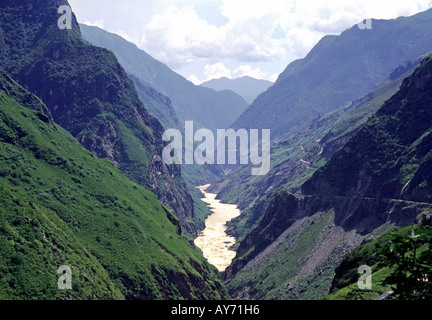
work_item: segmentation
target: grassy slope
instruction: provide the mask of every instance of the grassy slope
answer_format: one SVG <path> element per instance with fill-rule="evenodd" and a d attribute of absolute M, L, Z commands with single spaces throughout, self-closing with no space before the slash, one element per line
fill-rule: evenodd
<path fill-rule="evenodd" d="M 0 270 L 0 297 L 7 299 L 54 299 L 58 298 L 101 299 L 141 298 L 145 299 L 220 298 L 223 291 L 216 272 L 179 232 L 178 221 L 165 207 L 158 202 L 154 194 L 124 177 L 112 163 L 106 160 L 100 160 L 84 149 L 64 129 L 41 120 L 37 112 L 21 106 L 2 91 L 0 97 L 0 191 L 1 195 L 0 236 L 1 249 Z M 73 290 L 65 292 L 57 291 L 57 268 L 65 264 L 73 267 Z M 1 82 L 13 83 L 5 74 L 1 73 Z"/>
<path fill-rule="evenodd" d="M 336 270 L 336 275 L 330 294 L 323 298 L 326 300 L 374 300 L 384 293 L 392 291 L 392 287 L 388 285 L 383 284 L 384 280 L 390 275 L 393 269 L 383 263 L 385 258 L 379 253 L 385 245 L 390 242 L 393 234 L 408 235 L 414 230 L 426 228 L 421 226 L 412 226 L 395 230 L 376 239 L 372 240 L 357 248 L 348 254 Z M 372 289 L 363 290 L 359 288 L 357 283 L 359 278 L 358 268 L 364 264 L 372 268 Z M 422 252 L 427 246 L 419 247 L 418 253 Z"/>
<path fill-rule="evenodd" d="M 238 237 L 243 238 L 258 221 L 276 192 L 283 189 L 293 192 L 297 191 L 300 186 L 312 176 L 314 172 L 328 161 L 334 152 L 342 146 L 383 104 L 387 100 L 397 92 L 403 80 L 412 73 L 421 61 L 420 57 L 397 68 L 398 74 L 394 74 L 384 81 L 378 84 L 374 91 L 340 109 L 329 113 L 321 117 L 292 137 L 274 143 L 272 147 L 272 165 L 270 173 L 266 176 L 250 177 L 250 168 L 248 167 L 234 171 L 227 184 L 220 191 L 218 196 L 225 201 L 238 204 L 244 211 L 243 215 L 230 223 L 230 232 Z"/>
<path fill-rule="evenodd" d="M 406 175 L 413 179 L 409 187 L 405 190 L 404 199 L 409 200 L 410 195 L 415 196 L 426 202 L 427 198 L 421 198 L 422 194 L 428 194 L 427 190 L 430 179 L 430 154 L 430 131 L 427 126 L 430 125 L 430 117 L 419 116 L 420 114 L 428 112 L 428 102 L 430 98 L 426 92 L 430 82 L 425 80 L 430 72 L 430 59 L 425 59 L 422 64 L 422 68 L 418 68 L 411 77 L 406 80 L 400 91 L 389 100 L 379 111 L 378 116 L 367 121 L 368 126 L 362 126 L 362 121 L 357 120 L 354 122 L 360 128 L 360 132 L 367 130 L 369 137 L 379 137 L 383 135 L 386 137 L 394 137 L 385 144 L 382 143 L 378 146 L 374 139 L 360 139 L 358 134 L 354 135 L 350 142 L 357 138 L 350 146 L 351 150 L 356 150 L 353 145 L 372 151 L 368 153 L 369 163 L 379 168 L 393 161 L 398 165 L 394 166 L 401 172 L 393 172 L 391 176 L 384 171 L 381 171 L 386 177 L 372 180 L 375 182 L 370 184 L 371 188 L 377 188 L 377 186 L 382 186 L 379 190 L 383 193 L 389 190 L 380 184 L 399 176 L 404 177 L 401 189 L 406 182 Z M 374 218 L 383 220 L 382 212 L 368 212 L 367 205 L 358 211 L 353 201 L 351 207 L 335 211 L 335 219 L 336 223 L 341 223 L 348 230 L 359 228 L 361 224 L 371 226 L 375 223 Z M 358 165 L 350 158 L 338 159 L 333 157 L 331 161 L 333 170 L 332 174 L 327 171 L 325 176 L 336 185 L 338 181 L 350 182 L 354 185 L 361 180 L 362 176 L 352 178 L 349 171 L 344 170 L 345 165 L 352 165 L 359 170 Z M 254 288 L 260 288 L 260 282 L 268 282 L 273 276 L 263 277 L 254 276 L 250 270 L 245 270 L 245 272 L 241 272 L 229 281 L 228 287 L 232 295 L 235 296 L 242 292 L 242 286 L 246 284 Z M 407 137 L 399 133 L 408 132 L 413 136 L 404 154 L 400 155 L 400 159 L 394 156 L 394 148 L 389 147 L 399 136 Z M 306 250 L 295 254 L 282 254 L 279 260 L 291 264 L 301 260 L 312 252 L 311 250 Z M 341 119 L 347 119 L 351 126 L 340 123 L 338 128 L 330 135 L 331 139 L 335 137 L 334 132 L 340 132 L 343 137 L 346 131 L 352 129 L 353 123 L 349 119 L 368 119 L 368 116 L 352 117 L 350 113 L 347 117 Z M 268 265 L 270 264 L 257 265 L 257 258 L 254 262 L 259 272 L 266 270 L 263 274 L 274 275 L 285 268 L 280 268 L 280 264 Z M 247 256 L 257 257 L 256 247 L 260 244 L 254 242 L 251 246 L 251 251 L 245 253 L 243 257 L 241 256 L 236 257 L 234 263 L 248 261 Z M 271 232 L 266 232 L 267 225 L 262 220 L 256 230 L 261 231 L 263 239 L 267 239 L 268 234 L 272 235 Z M 400 216 L 396 213 L 388 219 L 394 222 L 398 220 L 404 226 L 404 212 L 400 212 Z M 307 287 L 303 293 L 302 297 L 314 297 L 314 286 Z M 390 112 L 389 108 L 399 106 L 398 99 L 405 99 L 406 107 L 400 106 L 400 110 Z M 280 282 L 275 284 L 275 289 L 279 288 L 283 290 L 286 279 L 280 278 Z M 275 219 L 282 214 L 282 208 L 271 213 Z M 374 103 L 365 109 L 374 110 L 382 105 Z M 389 126 L 392 120 L 401 124 L 398 126 Z M 375 95 L 379 101 L 383 99 L 382 93 Z M 394 128 L 399 128 L 397 134 L 393 135 L 387 131 L 394 132 Z M 253 240 L 247 238 L 240 245 L 246 243 L 253 242 Z M 411 121 L 398 121 L 399 118 L 405 119 L 410 116 Z M 292 297 L 296 297 L 300 288 L 296 288 Z M 366 111 L 357 108 L 355 112 L 362 114 Z M 380 152 L 386 152 L 387 158 L 380 157 Z M 347 154 L 356 156 L 358 152 L 351 152 L 347 151 Z M 394 87 L 383 96 L 387 95 L 398 88 Z M 331 189 L 323 187 L 324 192 L 331 192 Z M 255 292 L 256 295 L 263 295 L 266 291 L 261 292 Z M 400 194 L 400 189 L 397 194 L 393 199 L 397 199 Z M 318 281 L 325 280 L 326 276 L 322 276 Z M 306 233 L 314 227 L 308 227 L 305 232 Z M 342 187 L 341 190 L 348 190 L 348 187 Z M 376 148 L 378 155 L 372 153 Z M 418 168 L 424 168 L 420 174 Z M 337 259 L 341 259 L 340 254 L 337 254 Z M 406 220 L 411 213 L 407 212 Z M 376 197 L 381 196 L 376 191 Z M 255 250 L 254 255 L 249 254 Z M 302 237 L 295 241 L 301 241 Z M 336 177 L 337 181 L 331 180 Z M 383 118 L 385 121 L 378 121 Z M 372 194 L 365 195 L 372 197 Z M 394 211 L 401 211 L 400 208 Z M 410 192 L 412 185 L 413 191 Z M 321 287 L 322 282 L 318 283 Z M 363 155 L 362 159 L 366 159 Z M 281 296 L 283 292 L 278 294 Z M 344 148 L 347 148 L 347 143 Z"/>
<path fill-rule="evenodd" d="M 132 82 L 112 52 L 89 44 L 82 38 L 76 18 L 73 16 L 72 30 L 60 30 L 57 26 L 59 4 L 68 4 L 67 0 L 49 1 L 24 0 L 22 1 L 3 1 L 0 5 L 0 32 L 5 36 L 0 39 L 0 67 L 19 83 L 41 99 L 49 109 L 55 122 L 70 132 L 86 148 L 101 158 L 107 158 L 115 162 L 128 178 L 151 190 L 159 197 L 160 201 L 171 209 L 181 221 L 184 231 L 192 235 L 196 234 L 196 227 L 184 221 L 194 216 L 193 202 L 181 177 L 181 168 L 177 166 L 165 166 L 160 159 L 163 146 L 162 136 L 164 127 L 148 113 L 147 106 L 161 105 L 163 98 L 150 92 L 142 92 L 146 105 L 140 99 Z"/>
<path fill-rule="evenodd" d="M 238 295 L 244 288 L 249 286 L 248 295 L 253 299 L 276 300 L 282 300 L 286 299 L 291 300 L 307 296 L 308 299 L 317 299 L 322 295 L 325 288 L 322 284 L 330 281 L 332 274 L 331 269 L 325 269 L 321 270 L 321 275 L 326 281 L 309 283 L 307 287 L 302 290 L 303 296 L 298 296 L 297 293 L 292 293 L 289 284 L 304 267 L 308 260 L 308 256 L 304 252 L 313 252 L 323 239 L 321 233 L 324 227 L 328 225 L 332 215 L 328 212 L 313 220 L 305 220 L 301 222 L 299 229 L 294 231 L 285 238 L 279 240 L 275 243 L 276 249 L 272 250 L 270 254 L 261 259 L 260 257 L 254 264 L 260 264 L 241 272 L 227 282 L 227 286 L 229 290 Z"/>

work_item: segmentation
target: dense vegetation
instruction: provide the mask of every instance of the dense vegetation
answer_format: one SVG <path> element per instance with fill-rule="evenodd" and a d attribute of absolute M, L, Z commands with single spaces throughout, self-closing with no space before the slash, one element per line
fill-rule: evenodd
<path fill-rule="evenodd" d="M 273 286 L 277 296 L 284 295 L 289 298 L 317 298 L 317 291 L 324 294 L 323 287 L 328 286 L 332 271 L 345 254 L 357 246 L 370 235 L 380 235 L 395 227 L 410 225 L 416 222 L 420 213 L 431 208 L 429 184 L 430 163 L 431 97 L 430 77 L 432 61 L 429 56 L 421 64 L 403 83 L 400 89 L 391 82 L 385 91 L 380 87 L 373 93 L 352 105 L 350 111 L 338 117 L 335 112 L 322 119 L 331 119 L 332 114 L 336 116 L 337 121 L 328 121 L 331 125 L 315 144 L 323 142 L 321 150 L 311 154 L 310 169 L 320 162 L 322 166 L 300 188 L 301 194 L 294 197 L 286 191 L 274 190 L 271 198 L 264 198 L 265 205 L 255 204 L 256 211 L 266 209 L 264 216 L 249 215 L 237 221 L 235 232 L 244 232 L 246 223 L 256 221 L 255 228 L 244 237 L 238 247 L 238 254 L 232 266 L 227 270 L 228 288 L 233 296 L 264 297 L 266 291 L 258 291 L 262 283 Z M 335 215 L 324 225 L 311 234 L 327 244 L 325 248 L 318 244 L 295 254 L 289 250 L 302 243 L 309 232 L 317 227 L 316 221 L 325 213 Z M 271 282 L 272 276 L 278 274 L 280 265 L 267 257 L 293 265 L 298 261 L 303 261 L 304 268 L 286 278 L 280 277 L 280 282 Z M 314 272 L 305 277 L 303 272 L 315 268 Z M 292 159 L 296 161 L 296 152 L 301 153 L 297 146 Z M 287 184 L 286 189 L 292 188 L 296 186 Z M 303 152 L 303 162 L 308 161 Z M 309 242 L 317 241 L 308 237 Z M 266 187 L 274 187 L 274 182 Z M 331 156 L 327 163 L 325 157 Z M 385 104 L 382 99 L 387 96 Z M 340 151 L 334 148 L 339 145 Z M 313 131 L 305 130 L 313 135 Z M 293 288 L 285 292 L 285 288 Z"/>
<path fill-rule="evenodd" d="M 0 71 L 0 88 L 8 88 L 7 92 L 1 89 L 0 94 L 0 257 L 0 299 L 214 299 L 226 297 L 216 269 L 208 264 L 196 248 L 192 246 L 182 233 L 178 219 L 165 207 L 160 204 L 153 193 L 127 179 L 110 161 L 98 159 L 84 148 L 65 130 L 51 122 L 41 112 L 46 109 L 39 100 L 21 88 L 6 75 Z M 56 271 L 62 264 L 72 267 L 72 290 L 58 290 L 57 281 L 60 276 Z M 23 101 L 30 101 L 29 108 L 22 107 Z"/>
<path fill-rule="evenodd" d="M 223 299 L 229 296 L 247 299 L 319 299 L 331 292 L 325 299 L 373 299 L 391 290 L 390 299 L 430 299 L 431 243 L 430 227 L 413 226 L 421 215 L 432 213 L 432 56 L 420 56 L 431 50 L 431 10 L 412 17 L 386 21 L 373 21 L 374 30 L 361 30 L 355 26 L 338 36 L 325 37 L 306 58 L 291 63 L 274 86 L 260 96 L 235 124 L 237 128 L 271 128 L 275 142 L 272 147 L 272 169 L 267 176 L 250 177 L 250 167 L 227 168 L 228 178 L 212 188 L 225 201 L 239 204 L 244 213 L 230 224 L 230 232 L 238 238 L 237 257 L 224 274 L 228 294 L 216 269 L 208 264 L 191 242 L 210 210 L 199 200 L 201 194 L 193 185 L 216 181 L 221 172 L 215 167 L 188 166 L 183 172 L 181 166 L 167 166 L 160 160 L 164 128 L 182 128 L 184 120 L 194 120 L 195 125 L 213 129 L 227 127 L 248 105 L 233 92 L 220 92 L 195 86 L 120 37 L 92 27 L 82 26 L 86 39 L 106 49 L 94 46 L 84 40 L 75 16 L 72 30 L 59 30 L 57 8 L 66 0 L 5 0 L 0 3 L 0 65 L 12 78 L 0 70 L 0 299 Z M 361 290 L 357 285 L 359 264 L 372 266 L 374 286 L 371 290 Z M 57 269 L 62 265 L 71 266 L 73 273 L 73 290 L 59 290 Z"/>
<path fill-rule="evenodd" d="M 77 21 L 73 15 L 72 30 L 60 30 L 57 25 L 59 4 L 68 4 L 67 1 L 46 1 L 26 0 L 24 1 L 3 1 L 0 5 L 0 32 L 5 36 L 0 39 L 0 66 L 19 83 L 37 96 L 47 105 L 55 122 L 70 132 L 81 144 L 100 158 L 107 158 L 114 162 L 128 178 L 148 188 L 157 194 L 161 202 L 168 206 L 179 217 L 185 231 L 192 235 L 196 234 L 196 227 L 188 220 L 194 217 L 193 201 L 181 176 L 181 169 L 177 166 L 165 166 L 161 159 L 163 127 L 156 118 L 151 116 L 142 101 L 143 100 L 150 106 L 168 103 L 164 98 L 151 91 L 140 89 L 146 99 L 140 100 L 132 82 L 112 52 L 89 44 L 82 38 Z"/>
<path fill-rule="evenodd" d="M 431 299 L 431 287 L 426 274 L 430 274 L 431 264 L 431 249 L 430 244 L 431 230 L 430 226 L 416 225 L 395 230 L 382 236 L 377 239 L 371 240 L 349 253 L 336 270 L 336 274 L 332 286 L 331 293 L 324 298 L 328 300 L 373 300 L 386 293 L 392 293 L 385 299 L 394 300 L 406 300 Z M 373 288 L 363 289 L 358 286 L 359 275 L 358 268 L 363 265 L 368 266 L 372 269 L 371 282 Z"/>
<path fill-rule="evenodd" d="M 413 229 L 410 235 L 399 235 L 393 236 L 392 240 L 384 247 L 383 252 L 386 264 L 394 268 L 394 271 L 385 280 L 383 284 L 392 285 L 393 293 L 389 299 L 408 300 L 432 300 L 432 286 L 429 280 L 429 276 L 432 270 L 432 232 L 420 230 L 416 232 Z"/>

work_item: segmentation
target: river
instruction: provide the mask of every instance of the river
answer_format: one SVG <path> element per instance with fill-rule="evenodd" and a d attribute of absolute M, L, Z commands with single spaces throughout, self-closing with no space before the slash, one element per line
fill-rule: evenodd
<path fill-rule="evenodd" d="M 206 190 L 211 186 L 209 185 L 197 187 L 203 192 L 205 198 L 202 199 L 210 209 L 212 213 L 205 221 L 205 228 L 201 233 L 199 237 L 195 239 L 195 245 L 201 249 L 205 258 L 221 272 L 225 271 L 228 266 L 230 265 L 236 254 L 236 252 L 230 249 L 236 242 L 236 239 L 226 234 L 227 227 L 227 223 L 233 219 L 241 215 L 241 212 L 236 205 L 226 204 L 221 203 L 221 201 L 216 199 L 217 194 L 207 193 Z"/>

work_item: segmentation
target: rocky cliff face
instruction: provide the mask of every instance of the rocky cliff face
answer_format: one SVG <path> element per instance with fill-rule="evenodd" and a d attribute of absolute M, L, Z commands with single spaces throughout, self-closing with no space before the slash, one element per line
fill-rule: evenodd
<path fill-rule="evenodd" d="M 336 196 L 401 199 L 408 200 L 414 200 L 413 190 L 417 190 L 418 195 L 423 188 L 426 195 L 429 188 L 429 183 L 417 169 L 428 167 L 431 149 L 432 105 L 432 62 L 430 57 L 424 60 L 420 68 L 415 71 L 413 75 L 405 80 L 397 94 L 387 101 L 384 105 L 368 123 L 339 151 L 335 154 L 330 162 L 316 173 L 313 178 L 304 184 L 301 191 L 304 194 L 316 194 L 330 196 Z M 432 198 L 428 196 L 418 198 L 424 202 L 430 202 Z"/>
<path fill-rule="evenodd" d="M 272 165 L 269 174 L 261 177 L 250 177 L 249 169 L 240 168 L 234 171 L 221 183 L 212 185 L 213 189 L 223 201 L 235 203 L 243 210 L 242 216 L 230 223 L 230 233 L 241 239 L 246 236 L 262 217 L 272 199 L 278 191 L 285 190 L 294 193 L 310 178 L 317 169 L 321 167 L 359 131 L 368 120 L 372 116 L 381 108 L 385 101 L 397 93 L 404 79 L 412 74 L 425 57 L 419 57 L 399 67 L 385 80 L 377 85 L 375 89 L 363 97 L 342 108 L 336 112 L 332 112 L 316 119 L 297 134 L 289 138 L 277 142 L 272 145 Z"/>
<path fill-rule="evenodd" d="M 302 186 L 296 195 L 280 191 L 273 199 L 260 223 L 240 244 L 238 254 L 233 264 L 225 273 L 232 296 L 259 298 L 284 296 L 290 298 L 319 298 L 330 288 L 334 270 L 345 254 L 366 240 L 393 228 L 416 224 L 422 212 L 432 207 L 430 195 L 431 180 L 430 169 L 432 153 L 431 135 L 432 129 L 432 57 L 425 59 L 417 70 L 404 81 L 399 91 L 385 103 L 375 115 L 320 169 Z M 266 295 L 263 289 L 272 290 Z M 278 281 L 273 274 L 280 274 Z M 283 264 L 274 263 L 275 258 Z M 299 265 L 299 261 L 303 262 L 296 268 L 291 265 Z M 287 275 L 281 275 L 286 270 Z M 245 291 L 242 286 L 249 288 Z"/>
<path fill-rule="evenodd" d="M 255 229 L 241 242 L 236 258 L 231 266 L 225 271 L 224 275 L 230 295 L 235 298 L 245 299 L 319 299 L 329 293 L 335 269 L 343 259 L 345 255 L 369 239 L 373 239 L 391 229 L 416 224 L 421 213 L 432 208 L 431 203 L 414 203 L 409 201 L 386 199 L 315 196 L 303 196 L 280 193 L 272 200 L 265 216 Z"/>
<path fill-rule="evenodd" d="M 303 125 L 319 115 L 325 114 L 357 99 L 371 91 L 378 82 L 386 78 L 389 73 L 398 65 L 423 54 L 428 53 L 431 49 L 432 37 L 427 31 L 432 27 L 432 9 L 410 17 L 403 17 L 392 20 L 373 20 L 373 30 L 360 30 L 356 25 L 337 36 L 326 36 L 315 46 L 305 58 L 292 62 L 280 76 L 275 84 L 268 90 L 256 99 L 246 112 L 233 124 L 233 128 L 270 128 L 272 132 L 272 139 L 280 138 L 294 133 L 301 129 Z"/>
<path fill-rule="evenodd" d="M 0 298 L 8 300 L 76 300 L 197 299 L 202 300 L 223 299 L 228 298 L 218 273 L 190 243 L 181 231 L 179 220 L 148 190 L 127 179 L 110 161 L 99 159 L 85 149 L 65 130 L 49 120 L 41 111 L 46 109 L 40 100 L 30 94 L 0 70 L 0 271 Z M 57 268 L 67 264 L 72 270 L 72 290 L 59 290 Z"/>
<path fill-rule="evenodd" d="M 55 122 L 65 128 L 89 150 L 101 158 L 107 158 L 117 165 L 128 178 L 152 190 L 180 219 L 185 231 L 192 235 L 196 234 L 195 226 L 186 221 L 194 216 L 193 201 L 182 180 L 180 168 L 166 167 L 160 159 L 163 129 L 159 122 L 149 114 L 144 104 L 138 97 L 133 84 L 113 54 L 107 50 L 90 45 L 82 39 L 79 26 L 73 15 L 72 30 L 60 30 L 56 24 L 60 16 L 57 12 L 60 5 L 68 5 L 67 1 L 49 1 L 27 0 L 25 1 L 2 1 L 0 8 L 0 30 L 5 36 L 0 46 L 1 59 L 0 66 L 23 86 L 36 95 L 46 104 Z"/>

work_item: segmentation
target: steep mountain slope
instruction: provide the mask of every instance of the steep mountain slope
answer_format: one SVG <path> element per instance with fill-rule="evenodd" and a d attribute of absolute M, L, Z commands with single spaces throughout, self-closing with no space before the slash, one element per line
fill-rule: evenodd
<path fill-rule="evenodd" d="M 121 64 L 134 82 L 141 99 L 145 102 L 148 99 L 145 92 L 153 88 L 170 98 L 170 107 L 158 104 L 149 104 L 149 112 L 161 122 L 165 129 L 179 129 L 182 133 L 184 129 L 184 122 L 192 120 L 195 128 L 203 127 L 213 130 L 227 127 L 245 110 L 248 105 L 241 97 L 230 91 L 219 92 L 194 85 L 162 63 L 156 60 L 135 45 L 115 34 L 109 33 L 99 28 L 84 25 L 80 25 L 84 38 L 91 43 L 113 51 Z M 196 193 L 193 186 L 206 184 L 217 180 L 224 174 L 217 166 L 184 165 L 182 169 L 182 174 L 187 183 L 195 204 L 195 209 L 200 211 L 200 199 L 201 195 Z M 194 212 L 196 218 L 201 212 Z M 200 217 L 196 223 L 200 224 Z M 171 106 L 174 112 L 170 111 Z"/>
<path fill-rule="evenodd" d="M 326 163 L 336 151 L 342 147 L 383 104 L 387 100 L 397 92 L 403 80 L 413 73 L 424 57 L 420 57 L 397 67 L 386 80 L 379 83 L 374 90 L 363 97 L 346 106 L 317 119 L 293 136 L 274 143 L 272 147 L 272 167 L 268 175 L 256 177 L 250 177 L 250 168 L 241 168 L 233 172 L 223 181 L 219 184 L 214 184 L 213 188 L 224 201 L 238 204 L 243 211 L 242 216 L 230 223 L 230 232 L 238 238 L 243 239 L 261 218 L 273 196 L 282 189 L 295 193 L 300 187 L 315 171 Z"/>
<path fill-rule="evenodd" d="M 202 83 L 201 86 L 213 89 L 217 91 L 230 90 L 235 92 L 244 98 L 247 103 L 252 104 L 255 99 L 262 93 L 266 91 L 274 83 L 266 80 L 257 79 L 250 77 L 246 76 L 239 78 L 233 79 L 229 79 L 225 77 L 219 79 L 215 79 Z"/>
<path fill-rule="evenodd" d="M 99 299 L 220 299 L 226 297 L 216 269 L 210 266 L 182 234 L 178 219 L 158 201 L 154 194 L 126 178 L 110 161 L 99 159 L 82 147 L 67 131 L 50 121 L 40 100 L 20 87 L 0 70 L 0 299 L 78 299 L 82 300 Z M 64 264 L 72 269 L 72 290 L 59 290 L 57 285 L 60 275 L 57 271 Z"/>
<path fill-rule="evenodd" d="M 90 45 L 82 39 L 79 26 L 74 15 L 71 30 L 60 30 L 57 24 L 59 18 L 58 9 L 60 5 L 68 5 L 68 1 L 48 1 L 26 0 L 24 1 L 1 1 L 0 6 L 0 31 L 3 35 L 0 42 L 0 66 L 24 87 L 39 97 L 47 106 L 56 122 L 67 130 L 89 150 L 101 158 L 107 158 L 117 165 L 128 178 L 154 191 L 162 202 L 171 208 L 180 219 L 184 230 L 191 234 L 196 234 L 196 229 L 189 220 L 194 216 L 193 201 L 181 176 L 181 169 L 177 166 L 168 167 L 161 161 L 163 128 L 157 120 L 151 116 L 138 96 L 133 84 L 113 54 L 107 50 Z M 159 97 L 147 96 L 147 100 L 160 103 Z"/>
<path fill-rule="evenodd" d="M 272 138 L 276 139 L 288 134 L 292 134 L 301 129 L 304 124 L 317 117 L 359 98 L 371 90 L 377 83 L 385 78 L 396 66 L 430 51 L 432 44 L 432 35 L 429 31 L 432 26 L 432 9 L 411 17 L 404 17 L 394 20 L 373 20 L 372 30 L 360 30 L 357 25 L 344 32 L 339 36 L 326 36 L 319 42 L 305 58 L 291 63 L 272 87 L 259 97 L 240 117 L 233 125 L 234 128 L 245 128 L 272 129 Z"/>
<path fill-rule="evenodd" d="M 143 83 L 157 90 L 171 99 L 175 112 L 180 123 L 183 127 L 185 121 L 194 121 L 197 127 L 203 127 L 212 130 L 228 128 L 242 113 L 248 106 L 247 102 L 238 95 L 231 91 L 225 91 L 217 92 L 212 89 L 196 86 L 158 61 L 153 58 L 135 45 L 114 34 L 109 33 L 99 28 L 81 25 L 83 37 L 88 41 L 94 44 L 108 49 L 115 53 L 120 62 L 127 72 L 135 77 Z"/>
<path fill-rule="evenodd" d="M 397 229 L 378 238 L 367 242 L 346 255 L 341 263 L 335 270 L 335 275 L 329 295 L 324 298 L 326 300 L 379 300 L 388 299 L 407 300 L 396 295 L 395 290 L 403 290 L 407 293 L 410 291 L 406 288 L 420 282 L 420 280 L 405 282 L 405 288 L 386 283 L 396 272 L 396 267 L 402 263 L 392 264 L 387 260 L 389 257 L 387 249 L 397 243 L 410 243 L 410 246 L 405 247 L 409 253 L 414 251 L 413 241 L 415 242 L 416 260 L 413 264 L 421 265 L 425 265 L 421 255 L 428 253 L 430 257 L 431 248 L 426 238 L 421 236 L 431 232 L 432 228 L 427 222 L 422 221 L 422 224 Z M 372 284 L 371 288 L 360 289 L 358 285 L 359 277 L 358 266 L 369 266 L 371 269 Z M 412 261 L 412 254 L 405 255 L 406 261 Z M 417 294 L 424 294 L 428 285 L 422 287 L 422 292 Z M 411 238 L 414 232 L 414 240 Z M 427 299 L 431 298 L 423 295 Z M 414 295 L 414 291 L 410 294 Z"/>
<path fill-rule="evenodd" d="M 358 196 L 399 199 L 421 202 L 432 202 L 430 182 L 426 167 L 429 165 L 432 148 L 431 132 L 432 122 L 432 110 L 431 106 L 432 96 L 432 58 L 424 59 L 420 68 L 416 70 L 412 76 L 406 79 L 400 89 L 367 123 L 344 147 L 333 156 L 331 161 L 315 173 L 312 179 L 308 180 L 302 187 L 302 192 L 306 194 L 313 194 L 354 197 Z"/>
<path fill-rule="evenodd" d="M 259 224 L 240 244 L 235 262 L 225 275 L 229 278 L 228 287 L 233 296 L 258 298 L 320 298 L 328 293 L 334 276 L 334 270 L 346 254 L 358 246 L 366 239 L 375 237 L 393 228 L 416 224 L 422 212 L 432 208 L 431 189 L 431 167 L 432 143 L 430 138 L 432 129 L 432 56 L 428 56 L 412 75 L 404 80 L 400 90 L 381 107 L 322 168 L 317 170 L 311 178 L 302 185 L 299 194 L 295 195 L 282 191 L 276 194 Z"/>
<path fill-rule="evenodd" d="M 142 83 L 140 80 L 133 76 L 129 76 L 135 85 L 136 91 L 151 115 L 155 117 L 160 122 L 164 129 L 169 128 L 180 128 L 180 124 L 178 120 L 174 109 L 171 101 L 168 97 L 164 95 L 152 88 Z"/>

